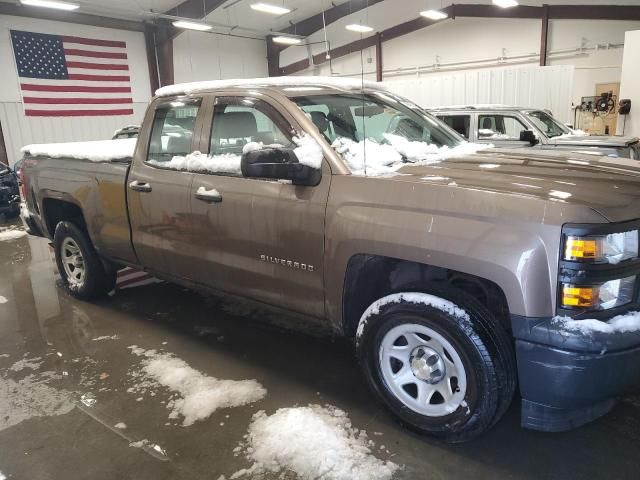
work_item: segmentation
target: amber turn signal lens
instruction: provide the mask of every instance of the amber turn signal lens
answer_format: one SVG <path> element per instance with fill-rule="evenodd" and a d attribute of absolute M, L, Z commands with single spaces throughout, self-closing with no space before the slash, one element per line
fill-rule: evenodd
<path fill-rule="evenodd" d="M 574 307 L 594 307 L 598 301 L 599 295 L 599 287 L 577 287 L 569 285 L 563 285 L 562 292 L 562 302 L 563 306 Z"/>
<path fill-rule="evenodd" d="M 565 259 L 597 259 L 601 254 L 599 251 L 599 243 L 598 239 L 587 239 L 569 236 L 566 241 L 565 252 Z"/>

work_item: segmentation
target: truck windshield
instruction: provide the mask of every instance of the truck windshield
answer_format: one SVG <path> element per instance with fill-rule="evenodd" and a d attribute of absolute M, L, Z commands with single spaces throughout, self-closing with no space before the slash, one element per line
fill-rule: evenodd
<path fill-rule="evenodd" d="M 310 95 L 291 98 L 309 117 L 331 145 L 342 157 L 353 172 L 369 174 L 395 170 L 404 163 L 414 163 L 426 161 L 445 152 L 450 152 L 463 145 L 468 145 L 460 136 L 440 121 L 409 101 L 405 101 L 385 92 L 373 92 L 364 94 L 346 94 Z"/>
<path fill-rule="evenodd" d="M 538 129 L 540 129 L 547 137 L 551 138 L 567 134 L 571 134 L 571 130 L 547 113 L 543 111 L 531 111 L 526 113 L 527 115 Z"/>

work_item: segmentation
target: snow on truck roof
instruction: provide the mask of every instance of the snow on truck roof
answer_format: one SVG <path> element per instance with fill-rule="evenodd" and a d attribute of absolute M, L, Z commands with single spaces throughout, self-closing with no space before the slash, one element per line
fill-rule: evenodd
<path fill-rule="evenodd" d="M 274 77 L 243 79 L 232 79 L 204 81 L 170 85 L 162 87 L 155 92 L 156 96 L 168 96 L 194 93 L 218 89 L 238 87 L 267 87 L 280 88 L 289 92 L 297 91 L 301 93 L 311 87 L 324 87 L 353 90 L 364 87 L 369 89 L 384 90 L 389 90 L 380 83 L 352 78 L 317 76 L 289 76 L 285 77 Z"/>

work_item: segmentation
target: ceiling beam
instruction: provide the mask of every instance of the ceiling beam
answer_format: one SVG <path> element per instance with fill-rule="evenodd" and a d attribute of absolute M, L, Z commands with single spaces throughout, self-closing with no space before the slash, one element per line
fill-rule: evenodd
<path fill-rule="evenodd" d="M 541 26 L 541 38 L 539 64 L 541 66 L 547 66 L 548 48 L 549 14 L 549 5 L 543 3 L 543 12 Z"/>
<path fill-rule="evenodd" d="M 223 4 L 224 4 L 226 0 L 186 0 L 175 7 L 163 13 L 166 15 L 187 18 L 198 20 L 202 20 L 203 19 Z M 177 29 L 171 26 L 170 33 L 172 38 L 174 38 L 181 34 L 185 30 Z"/>
<path fill-rule="evenodd" d="M 548 5 L 548 19 L 572 19 L 577 20 L 584 19 L 607 20 L 640 20 L 640 6 L 598 5 Z M 459 17 L 533 19 L 543 19 L 545 15 L 545 6 L 538 7 L 522 5 L 508 9 L 504 9 L 491 5 L 469 4 L 454 4 L 442 9 L 452 19 Z M 381 43 L 394 39 L 447 20 L 433 21 L 420 16 L 416 18 L 379 32 Z M 341 46 L 330 50 L 330 58 L 335 59 L 358 51 L 363 48 L 367 48 L 376 44 L 376 39 L 374 35 Z M 310 67 L 309 59 L 304 59 L 280 68 L 280 75 L 290 75 Z M 313 64 L 317 65 L 326 62 L 326 51 L 313 56 Z"/>
<path fill-rule="evenodd" d="M 145 30 L 143 22 L 127 20 L 88 14 L 74 12 L 50 10 L 36 7 L 31 7 L 19 4 L 11 4 L 2 2 L 0 5 L 0 15 L 7 15 L 34 18 L 45 20 L 58 21 L 68 23 L 78 24 L 132 31 L 141 32 Z"/>

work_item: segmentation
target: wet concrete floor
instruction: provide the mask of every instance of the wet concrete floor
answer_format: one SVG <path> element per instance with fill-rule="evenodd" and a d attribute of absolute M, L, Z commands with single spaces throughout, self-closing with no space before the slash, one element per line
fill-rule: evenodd
<path fill-rule="evenodd" d="M 504 419 L 481 439 L 465 445 L 449 446 L 417 436 L 401 428 L 372 398 L 362 380 L 348 343 L 286 330 L 259 319 L 245 307 L 168 284 L 149 285 L 117 291 L 115 295 L 94 303 L 81 302 L 69 297 L 57 282 L 47 241 L 27 236 L 11 241 L 0 241 L 0 302 L 0 353 L 0 405 L 10 405 L 22 391 L 15 388 L 26 376 L 47 387 L 26 389 L 24 395 L 33 395 L 34 406 L 25 408 L 21 418 L 10 418 L 0 410 L 0 472 L 11 479 L 217 479 L 249 466 L 246 459 L 234 453 L 256 411 L 311 404 L 331 404 L 346 411 L 355 427 L 366 430 L 381 448 L 375 456 L 404 466 L 393 479 L 593 479 L 640 479 L 640 397 L 628 397 L 610 414 L 595 423 L 568 433 L 544 434 L 520 429 L 517 399 Z M 146 349 L 159 349 L 170 352 L 209 376 L 230 379 L 256 379 L 269 391 L 264 399 L 246 406 L 218 410 L 209 418 L 188 427 L 168 421 L 167 391 L 143 395 L 126 391 L 132 387 L 132 374 L 141 362 L 127 347 L 134 344 Z M 130 443 L 144 439 L 159 448 L 132 448 Z M 66 401 L 50 396 L 57 391 L 69 392 Z M 115 428 L 118 423 L 126 423 L 126 429 Z"/>

